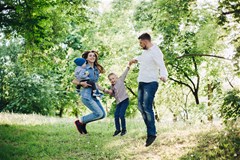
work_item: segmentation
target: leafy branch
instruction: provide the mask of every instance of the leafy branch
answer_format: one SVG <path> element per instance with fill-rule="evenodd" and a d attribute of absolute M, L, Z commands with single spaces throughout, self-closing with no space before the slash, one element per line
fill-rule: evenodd
<path fill-rule="evenodd" d="M 226 60 L 233 60 L 231 59 L 220 56 L 215 55 L 203 54 L 185 54 L 181 56 L 178 56 L 177 59 L 178 59 L 186 57 L 198 57 L 196 56 L 205 57 L 203 56 L 208 57 L 218 58 Z"/>

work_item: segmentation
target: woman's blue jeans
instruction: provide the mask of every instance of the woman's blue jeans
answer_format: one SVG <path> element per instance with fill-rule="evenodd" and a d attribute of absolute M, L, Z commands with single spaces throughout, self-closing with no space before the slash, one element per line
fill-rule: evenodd
<path fill-rule="evenodd" d="M 147 134 L 148 136 L 152 135 L 154 136 L 156 135 L 155 118 L 153 108 L 153 102 L 155 95 L 156 92 L 158 88 L 158 82 L 151 82 L 149 83 L 139 82 L 138 91 L 138 108 L 142 115 L 142 116 L 147 128 Z"/>
<path fill-rule="evenodd" d="M 95 121 L 101 119 L 103 119 L 106 115 L 104 110 L 100 102 L 97 98 L 89 97 L 91 98 L 82 98 L 84 97 L 81 98 L 83 103 L 86 107 L 92 111 L 93 112 L 89 114 L 82 117 L 82 121 L 84 124 Z"/>
<path fill-rule="evenodd" d="M 120 127 L 120 119 L 121 121 L 122 130 L 126 130 L 126 126 L 125 113 L 127 108 L 129 104 L 129 98 L 128 98 L 124 100 L 118 104 L 117 103 L 116 109 L 114 115 L 115 120 L 115 124 L 116 130 L 120 131 L 121 130 Z"/>

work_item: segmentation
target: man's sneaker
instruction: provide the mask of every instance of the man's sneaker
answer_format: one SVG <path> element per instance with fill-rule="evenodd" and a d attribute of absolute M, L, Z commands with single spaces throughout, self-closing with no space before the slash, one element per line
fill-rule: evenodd
<path fill-rule="evenodd" d="M 126 134 L 128 132 L 126 130 L 122 130 L 121 135 L 122 136 Z"/>
<path fill-rule="evenodd" d="M 113 135 L 114 136 L 118 135 L 118 134 L 122 132 L 120 130 L 116 130 Z"/>
<path fill-rule="evenodd" d="M 151 145 L 155 140 L 157 136 L 149 135 L 147 138 L 145 147 L 146 146 L 147 147 Z"/>

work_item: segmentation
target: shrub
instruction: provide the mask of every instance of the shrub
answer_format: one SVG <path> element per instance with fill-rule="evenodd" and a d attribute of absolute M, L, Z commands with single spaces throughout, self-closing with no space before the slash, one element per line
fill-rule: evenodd
<path fill-rule="evenodd" d="M 221 118 L 222 116 L 226 124 L 227 120 L 231 120 L 236 121 L 240 116 L 240 90 L 234 89 L 234 90 L 227 92 L 226 96 L 225 96 L 223 104 L 220 109 L 221 114 Z"/>

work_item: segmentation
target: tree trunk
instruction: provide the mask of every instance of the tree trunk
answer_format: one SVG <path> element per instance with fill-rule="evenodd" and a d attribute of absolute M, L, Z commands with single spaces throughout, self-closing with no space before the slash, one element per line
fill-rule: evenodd
<path fill-rule="evenodd" d="M 169 109 L 170 111 L 173 115 L 173 122 L 176 122 L 177 120 L 177 114 L 175 114 L 173 110 L 170 108 Z"/>
<path fill-rule="evenodd" d="M 213 95 L 213 88 L 212 83 L 208 83 L 210 84 L 207 84 L 208 88 L 208 92 L 207 90 L 208 96 L 208 112 L 207 117 L 208 121 L 212 122 L 213 120 L 213 116 L 211 110 Z"/>
<path fill-rule="evenodd" d="M 188 97 L 191 92 L 190 90 L 186 95 L 186 97 L 183 110 L 184 110 L 185 114 L 184 117 L 185 115 L 185 120 L 184 118 L 185 121 L 188 120 L 189 117 L 188 114 L 187 106 L 188 102 Z"/>
<path fill-rule="evenodd" d="M 186 109 L 185 114 L 186 112 L 185 119 L 188 120 L 189 119 L 188 112 Z"/>
<path fill-rule="evenodd" d="M 199 102 L 198 91 L 196 89 L 193 93 L 195 100 L 195 101 L 197 105 L 201 102 Z"/>
<path fill-rule="evenodd" d="M 183 117 L 182 117 L 184 121 L 188 120 L 188 113 L 187 109 L 186 109 L 182 107 L 181 108 L 183 109 L 184 113 Z M 186 107 L 186 106 L 185 105 L 185 107 Z"/>
<path fill-rule="evenodd" d="M 64 109 L 62 106 L 59 111 L 59 117 L 62 117 Z"/>
<path fill-rule="evenodd" d="M 211 84 L 207 84 L 208 88 L 208 106 L 209 108 L 212 104 L 212 98 L 213 94 L 212 85 Z"/>
<path fill-rule="evenodd" d="M 59 107 L 58 109 L 59 111 L 60 112 L 56 113 L 56 116 L 62 117 L 63 116 L 64 108 L 63 107 Z"/>
<path fill-rule="evenodd" d="M 174 112 L 173 117 L 173 122 L 177 122 L 177 116 Z"/>

